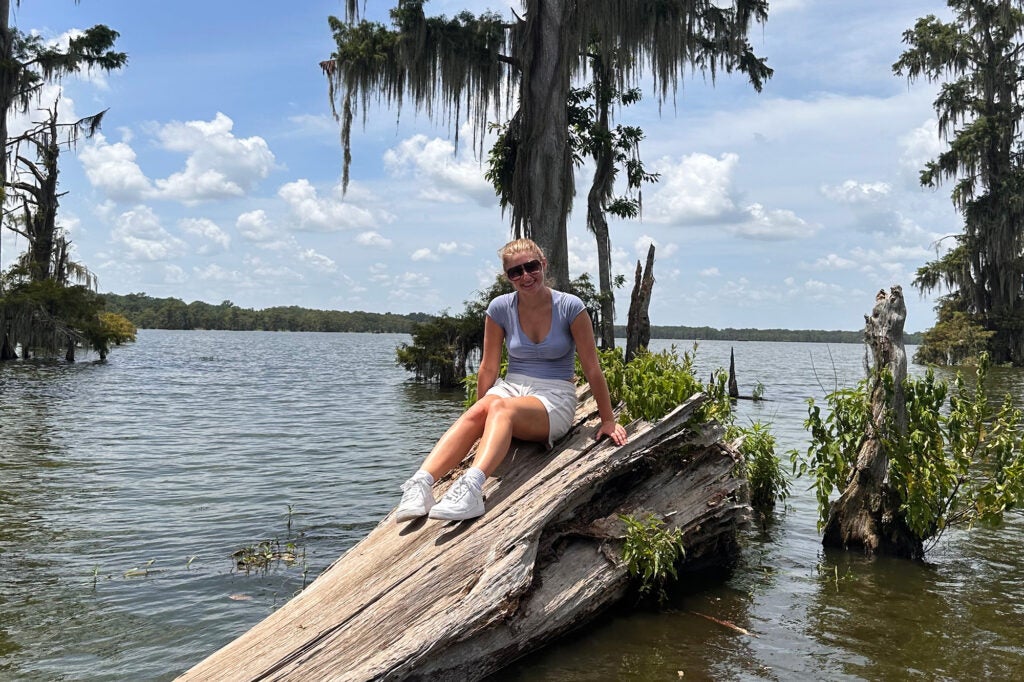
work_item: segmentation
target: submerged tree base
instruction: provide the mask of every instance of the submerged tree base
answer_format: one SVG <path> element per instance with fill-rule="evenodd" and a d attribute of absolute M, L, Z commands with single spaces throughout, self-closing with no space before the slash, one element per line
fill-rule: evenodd
<path fill-rule="evenodd" d="M 872 353 L 873 365 L 869 370 L 870 413 L 849 484 L 839 499 L 831 505 L 823 536 L 823 545 L 846 548 L 859 547 L 869 554 L 879 553 L 916 559 L 923 558 L 922 540 L 911 531 L 901 512 L 902 497 L 888 487 L 889 457 L 882 440 L 886 420 L 891 419 L 898 432 L 906 431 L 905 401 L 902 386 L 908 370 L 903 338 L 906 309 L 901 287 L 895 284 L 888 293 L 883 290 L 878 293 L 871 315 L 865 315 L 865 341 Z"/>

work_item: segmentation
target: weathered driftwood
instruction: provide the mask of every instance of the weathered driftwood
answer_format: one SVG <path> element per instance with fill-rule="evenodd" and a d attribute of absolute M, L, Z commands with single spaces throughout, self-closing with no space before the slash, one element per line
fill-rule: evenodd
<path fill-rule="evenodd" d="M 655 250 L 655 245 L 650 244 L 645 266 L 642 270 L 641 263 L 637 262 L 634 287 L 631 296 L 631 301 L 627 319 L 625 361 L 630 362 L 639 350 L 647 348 L 651 336 L 649 309 L 654 282 L 653 269 Z"/>
<path fill-rule="evenodd" d="M 902 385 L 907 373 L 907 363 L 903 337 L 906 309 L 901 287 L 895 284 L 888 294 L 882 289 L 876 296 L 876 302 L 871 315 L 865 315 L 865 340 L 874 364 L 869 366 L 865 356 L 865 368 L 868 373 L 871 405 L 871 417 L 847 488 L 831 506 L 823 537 L 823 545 L 847 548 L 859 547 L 869 554 L 879 553 L 914 558 L 923 556 L 923 544 L 908 528 L 900 510 L 900 499 L 891 490 L 887 479 L 888 455 L 878 434 L 888 413 L 892 413 L 895 429 L 906 429 L 905 402 Z M 893 396 L 887 396 L 881 376 L 886 369 L 892 373 L 894 384 Z"/>
<path fill-rule="evenodd" d="M 630 578 L 620 557 L 624 526 L 620 513 L 641 518 L 650 512 L 683 531 L 687 553 L 683 568 L 725 560 L 734 547 L 735 532 L 748 517 L 746 481 L 734 474 L 739 453 L 721 441 L 718 427 L 691 428 L 687 423 L 704 396 L 698 395 L 655 424 L 640 422 L 629 425 L 630 439 L 624 447 L 592 439 L 598 425 L 596 402 L 582 389 L 575 429 L 550 451 L 518 442 L 485 488 L 487 512 L 476 520 L 460 523 L 425 520 L 397 525 L 390 514 L 363 540 L 333 564 L 305 590 L 252 629 L 184 674 L 181 680 L 402 680 L 469 680 L 481 678 L 587 622 L 630 593 Z"/>

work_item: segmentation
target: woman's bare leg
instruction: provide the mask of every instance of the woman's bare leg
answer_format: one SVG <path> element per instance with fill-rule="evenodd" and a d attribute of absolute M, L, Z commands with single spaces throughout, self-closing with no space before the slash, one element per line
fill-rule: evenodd
<path fill-rule="evenodd" d="M 506 456 L 513 437 L 528 441 L 546 442 L 550 431 L 548 412 L 543 404 L 538 398 L 529 396 L 502 399 L 488 406 L 483 432 L 473 462 L 473 466 L 483 471 L 486 476 L 491 476 Z"/>
<path fill-rule="evenodd" d="M 483 435 L 490 407 L 495 403 L 504 399 L 490 394 L 480 399 L 457 419 L 436 444 L 420 468 L 430 473 L 434 480 L 438 480 L 459 463 L 466 455 L 475 442 Z"/>

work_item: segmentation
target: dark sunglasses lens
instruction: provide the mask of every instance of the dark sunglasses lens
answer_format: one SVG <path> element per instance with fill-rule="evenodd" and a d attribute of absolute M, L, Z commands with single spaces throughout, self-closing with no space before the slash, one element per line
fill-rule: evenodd
<path fill-rule="evenodd" d="M 535 274 L 541 270 L 541 262 L 538 260 L 533 260 L 526 263 L 509 268 L 506 272 L 507 275 L 510 280 L 515 280 L 521 278 L 524 273 Z"/>

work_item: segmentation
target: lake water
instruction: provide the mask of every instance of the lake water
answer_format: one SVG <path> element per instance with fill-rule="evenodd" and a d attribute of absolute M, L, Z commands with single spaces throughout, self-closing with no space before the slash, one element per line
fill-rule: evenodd
<path fill-rule="evenodd" d="M 401 335 L 143 331 L 137 343 L 116 349 L 106 363 L 0 363 L 0 680 L 169 680 L 270 614 L 373 528 L 397 501 L 400 486 L 461 408 L 461 396 L 416 385 L 393 363 L 394 347 L 409 338 Z M 723 679 L 1023 679 L 1024 664 L 1024 519 L 1015 514 L 1002 529 L 950 532 L 922 564 L 822 550 L 816 528 L 816 504 L 804 481 L 796 481 L 792 497 L 767 529 L 745 532 L 742 560 L 732 572 L 689 587 L 660 611 L 623 610 L 499 675 L 508 680 Z M 765 402 L 739 401 L 737 419 L 771 422 L 781 451 L 807 448 L 805 399 L 854 382 L 862 375 L 863 347 L 850 345 L 702 341 L 695 362 L 701 377 L 727 364 L 733 347 L 741 392 L 748 395 L 758 381 L 765 385 Z M 247 571 L 238 568 L 231 554 L 265 540 L 297 559 Z M 996 370 L 992 377 L 995 390 L 1024 396 L 1024 371 Z M 749 636 L 717 623 L 712 618 L 745 628 Z"/>

